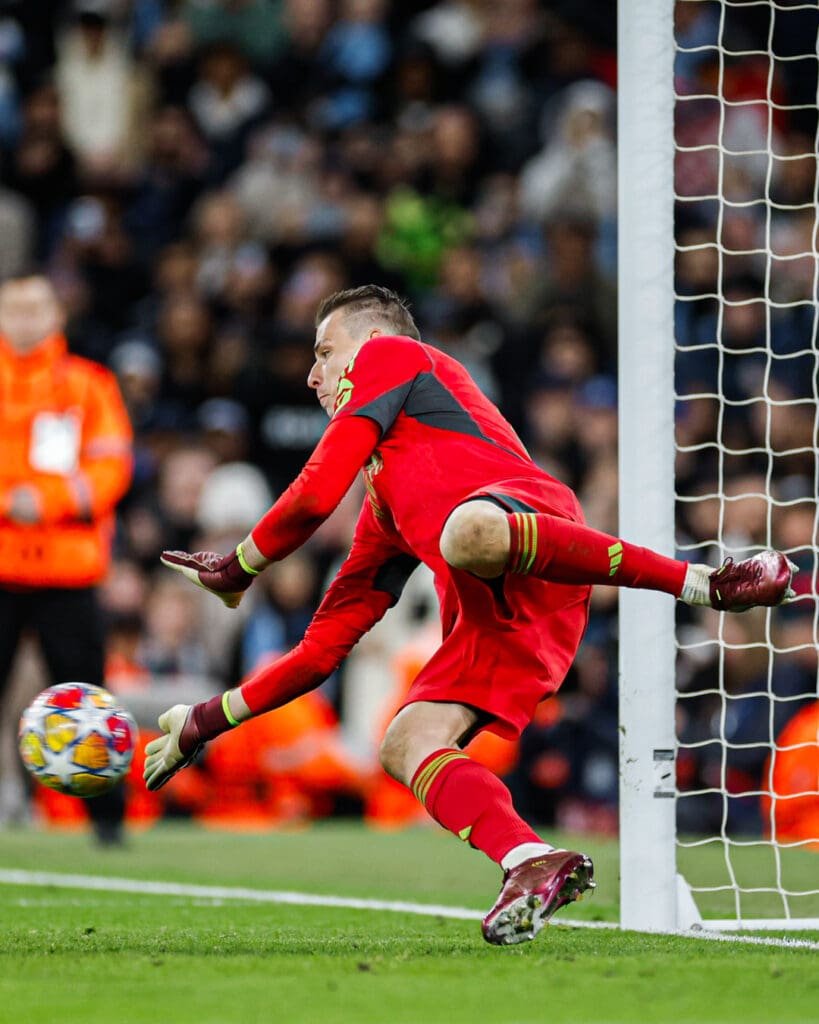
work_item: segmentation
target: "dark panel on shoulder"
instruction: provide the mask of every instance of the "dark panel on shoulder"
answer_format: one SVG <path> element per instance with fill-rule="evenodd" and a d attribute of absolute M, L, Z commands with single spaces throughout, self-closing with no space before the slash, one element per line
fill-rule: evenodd
<path fill-rule="evenodd" d="M 404 406 L 404 411 L 406 415 L 428 426 L 465 434 L 487 440 L 474 419 L 443 384 L 430 371 L 416 375 Z"/>
<path fill-rule="evenodd" d="M 365 416 L 374 420 L 380 427 L 383 434 L 391 427 L 405 403 L 408 394 L 414 381 L 410 380 L 387 391 L 354 411 L 351 415 Z"/>

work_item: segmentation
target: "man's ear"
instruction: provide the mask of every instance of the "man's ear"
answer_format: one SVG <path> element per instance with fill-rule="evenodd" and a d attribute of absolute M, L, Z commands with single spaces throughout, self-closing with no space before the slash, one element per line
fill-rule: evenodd
<path fill-rule="evenodd" d="M 383 335 L 383 331 L 378 328 L 373 328 L 369 333 L 366 340 L 369 340 L 374 337 Z"/>

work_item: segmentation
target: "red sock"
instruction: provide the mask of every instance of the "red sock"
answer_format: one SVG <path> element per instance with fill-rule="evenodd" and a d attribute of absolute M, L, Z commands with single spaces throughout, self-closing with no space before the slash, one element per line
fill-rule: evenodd
<path fill-rule="evenodd" d="M 509 790 L 490 770 L 474 761 L 459 750 L 444 748 L 431 753 L 420 765 L 411 781 L 411 789 L 436 821 L 464 841 L 481 850 L 497 863 L 512 849 L 521 843 L 542 841 L 514 810 Z"/>
<path fill-rule="evenodd" d="M 605 584 L 661 591 L 679 598 L 685 579 L 687 564 L 661 555 L 646 548 L 636 546 L 573 521 L 543 513 L 511 513 L 508 517 L 511 535 L 510 552 L 507 570 L 514 573 L 530 574 L 552 582 L 578 584 Z"/>

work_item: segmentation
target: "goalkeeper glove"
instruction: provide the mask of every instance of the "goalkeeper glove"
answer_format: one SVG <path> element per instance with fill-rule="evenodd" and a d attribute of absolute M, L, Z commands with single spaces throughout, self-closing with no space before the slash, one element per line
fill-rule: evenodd
<path fill-rule="evenodd" d="M 227 555 L 222 555 L 212 552 L 198 552 L 191 554 L 180 551 L 163 551 L 160 559 L 163 564 L 181 573 L 194 583 L 217 596 L 229 608 L 236 608 L 242 599 L 244 591 L 249 587 L 259 572 L 248 565 L 244 558 L 240 543 L 234 551 Z"/>
<path fill-rule="evenodd" d="M 195 705 L 176 704 L 161 715 L 157 721 L 164 735 L 149 742 L 144 750 L 146 754 L 143 775 L 147 789 L 154 791 L 165 785 L 177 772 L 191 764 L 208 741 L 240 723 L 230 713 L 228 698 L 230 690 L 225 693 Z"/>

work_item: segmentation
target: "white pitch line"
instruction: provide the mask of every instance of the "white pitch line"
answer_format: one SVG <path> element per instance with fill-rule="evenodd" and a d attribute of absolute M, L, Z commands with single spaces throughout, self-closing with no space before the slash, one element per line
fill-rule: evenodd
<path fill-rule="evenodd" d="M 795 939 L 787 937 L 777 938 L 764 936 L 746 935 L 740 935 L 710 931 L 677 931 L 662 934 L 670 934 L 688 938 L 719 942 L 727 942 L 751 945 L 758 945 L 776 948 L 793 949 L 805 949 L 819 951 L 819 941 L 800 939 Z"/>
<path fill-rule="evenodd" d="M 481 911 L 429 904 L 327 896 L 287 891 L 262 890 L 238 887 L 207 886 L 101 876 L 92 876 L 18 870 L 0 870 L 0 884 L 52 887 L 131 893 L 142 895 L 170 896 L 227 900 L 242 900 L 254 902 L 306 906 L 386 911 L 469 920 L 479 920 L 484 916 Z"/>
<path fill-rule="evenodd" d="M 464 920 L 480 920 L 485 912 L 466 908 L 398 901 L 389 901 L 237 887 L 212 886 L 112 877 L 0 869 L 0 884 L 34 887 L 49 887 L 112 892 L 125 892 L 140 895 L 165 896 L 217 900 L 241 900 L 260 903 L 383 911 Z M 691 939 L 764 946 L 778 948 L 819 950 L 819 941 L 730 934 L 702 931 L 675 931 L 654 934 L 673 935 Z M 565 927 L 597 929 L 618 929 L 617 923 L 568 919 L 564 917 L 551 924 Z"/>

